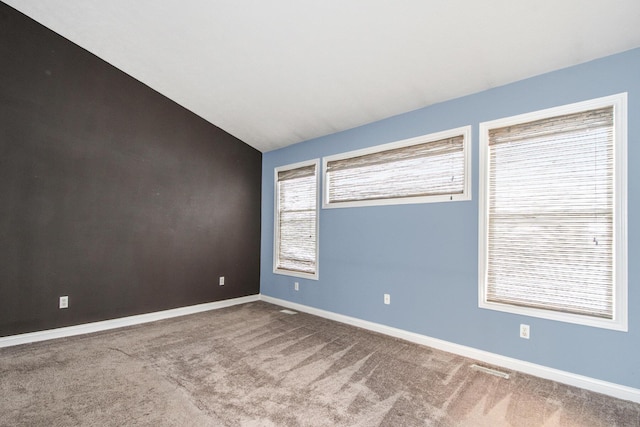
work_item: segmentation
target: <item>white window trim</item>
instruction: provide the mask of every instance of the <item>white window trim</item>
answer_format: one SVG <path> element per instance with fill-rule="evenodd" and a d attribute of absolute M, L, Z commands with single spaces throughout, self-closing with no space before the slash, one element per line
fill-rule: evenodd
<path fill-rule="evenodd" d="M 479 307 L 499 311 L 589 326 L 628 332 L 628 288 L 627 219 L 627 92 L 595 99 L 481 123 L 479 127 L 480 148 L 479 171 L 480 175 L 479 192 Z M 487 281 L 488 251 L 487 245 L 488 229 L 487 219 L 488 215 L 489 167 L 488 133 L 490 129 L 503 127 L 592 109 L 602 108 L 613 105 L 614 111 L 614 183 L 613 254 L 614 270 L 613 286 L 614 298 L 613 319 L 600 319 L 588 316 L 496 303 L 487 301 L 485 296 Z"/>
<path fill-rule="evenodd" d="M 441 202 L 471 200 L 471 125 L 457 128 L 389 143 L 352 151 L 329 156 L 323 158 L 323 187 L 322 208 L 341 208 L 386 205 L 409 204 Z M 327 166 L 330 161 L 340 160 L 379 152 L 394 149 L 436 141 L 462 135 L 463 135 L 464 173 L 464 185 L 462 194 L 427 196 L 384 199 L 368 200 L 332 203 L 328 203 L 329 193 L 329 188 L 327 177 Z"/>
<path fill-rule="evenodd" d="M 319 193 L 320 159 L 305 161 L 274 168 L 274 233 L 273 256 L 273 273 L 290 276 L 315 280 L 319 280 L 319 203 L 318 199 Z M 279 233 L 279 225 L 278 216 L 279 210 L 278 177 L 278 173 L 283 171 L 295 169 L 311 165 L 315 165 L 316 169 L 316 237 L 315 246 L 316 266 L 314 274 L 283 269 L 278 268 L 279 241 L 278 237 Z"/>

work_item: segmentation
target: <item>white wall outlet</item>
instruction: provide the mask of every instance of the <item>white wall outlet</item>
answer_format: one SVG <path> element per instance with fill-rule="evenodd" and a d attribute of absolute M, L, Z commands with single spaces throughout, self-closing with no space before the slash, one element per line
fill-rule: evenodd
<path fill-rule="evenodd" d="M 225 278 L 224 276 L 220 276 L 219 279 L 219 286 L 224 286 L 225 282 Z"/>
<path fill-rule="evenodd" d="M 299 282 L 294 282 L 294 289 L 295 291 L 299 291 Z"/>
<path fill-rule="evenodd" d="M 384 294 L 384 304 L 390 304 L 390 294 Z"/>
<path fill-rule="evenodd" d="M 63 296 L 59 297 L 59 308 L 61 309 L 65 309 L 69 307 L 69 297 L 67 296 Z"/>
<path fill-rule="evenodd" d="M 525 339 L 529 339 L 530 337 L 530 326 L 525 324 L 520 324 L 520 337 Z"/>

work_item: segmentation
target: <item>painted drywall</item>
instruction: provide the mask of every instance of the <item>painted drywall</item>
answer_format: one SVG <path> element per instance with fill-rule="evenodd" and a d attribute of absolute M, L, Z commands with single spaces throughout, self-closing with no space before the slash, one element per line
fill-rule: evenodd
<path fill-rule="evenodd" d="M 219 129 L 118 70 L 0 2 L 0 222 L 0 336 L 57 328 L 257 294 L 259 290 L 261 153 Z M 58 296 L 69 296 L 70 308 L 58 309 Z M 218 286 L 218 276 L 225 276 L 225 287 Z"/>
<path fill-rule="evenodd" d="M 640 264 L 640 227 L 635 219 L 640 215 L 640 168 L 633 166 L 640 163 L 640 48 L 411 112 L 347 131 L 263 154 L 261 294 L 385 325 L 557 369 L 640 389 L 640 315 Z M 478 126 L 481 122 L 614 94 L 628 91 L 628 179 L 629 331 L 621 332 L 504 313 L 478 308 Z M 314 281 L 273 274 L 273 171 L 275 167 L 453 128 L 466 125 L 473 125 L 472 201 L 320 210 L 319 280 Z M 519 339 L 519 323 L 531 325 L 531 340 Z M 391 305 L 383 305 L 383 293 L 391 294 Z M 300 291 L 294 291 L 293 281 L 300 282 Z"/>

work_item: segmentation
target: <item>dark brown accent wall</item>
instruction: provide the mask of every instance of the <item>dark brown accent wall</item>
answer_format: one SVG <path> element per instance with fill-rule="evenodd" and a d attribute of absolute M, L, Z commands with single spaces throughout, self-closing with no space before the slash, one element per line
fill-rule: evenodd
<path fill-rule="evenodd" d="M 0 2 L 0 336 L 68 326 L 255 294 L 259 291 L 261 153 L 17 11 Z M 69 295 L 70 308 L 58 309 L 58 297 Z M 225 276 L 225 287 L 218 286 L 218 276 Z"/>

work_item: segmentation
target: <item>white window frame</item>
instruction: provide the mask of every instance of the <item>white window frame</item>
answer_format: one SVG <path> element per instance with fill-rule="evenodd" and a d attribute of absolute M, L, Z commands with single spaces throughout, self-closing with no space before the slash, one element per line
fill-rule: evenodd
<path fill-rule="evenodd" d="M 471 200 L 471 125 L 457 128 L 380 145 L 329 156 L 323 158 L 323 200 L 322 205 L 323 209 L 330 208 L 341 208 L 369 206 L 426 203 L 452 201 Z M 346 202 L 329 202 L 329 186 L 327 168 L 329 162 L 351 158 L 409 146 L 432 142 L 463 135 L 464 176 L 463 181 L 463 190 L 461 194 L 402 197 L 382 199 L 350 201 Z"/>
<path fill-rule="evenodd" d="M 627 256 L 627 92 L 614 95 L 501 119 L 480 123 L 479 132 L 480 143 L 479 224 L 479 307 L 493 310 L 589 326 L 622 331 L 628 331 L 627 270 L 628 263 Z M 613 171 L 614 175 L 613 200 L 613 319 L 603 319 L 585 315 L 566 313 L 556 311 L 511 305 L 487 301 L 486 295 L 488 267 L 488 225 L 489 203 L 488 197 L 489 185 L 489 130 L 573 113 L 608 107 L 612 105 L 614 110 L 613 139 Z"/>
<path fill-rule="evenodd" d="M 319 280 L 319 199 L 320 163 L 319 159 L 316 159 L 278 167 L 274 168 L 274 232 L 273 273 L 296 277 Z M 280 209 L 279 202 L 279 195 L 278 176 L 279 172 L 300 168 L 315 165 L 315 175 L 316 180 L 315 195 L 316 202 L 315 215 L 316 236 L 315 243 L 315 271 L 313 274 L 304 272 L 279 268 L 280 239 L 279 238 L 279 213 Z"/>

